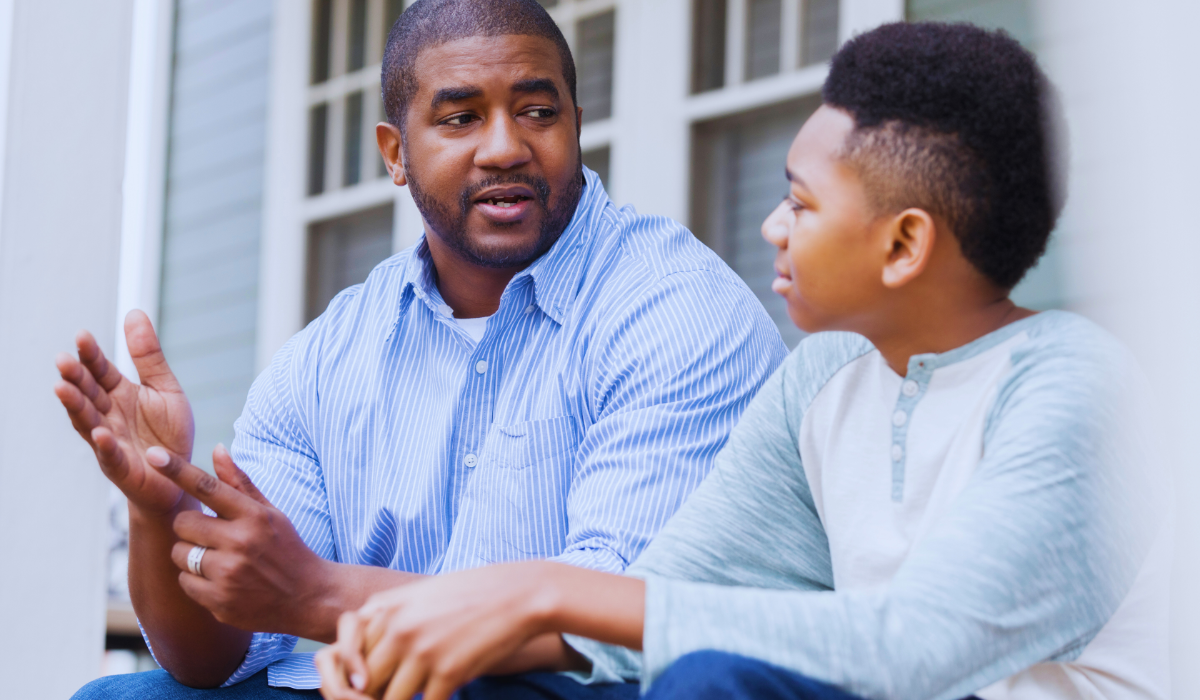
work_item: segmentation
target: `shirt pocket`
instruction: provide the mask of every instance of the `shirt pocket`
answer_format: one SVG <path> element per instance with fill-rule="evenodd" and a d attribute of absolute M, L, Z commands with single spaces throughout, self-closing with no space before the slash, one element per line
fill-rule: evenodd
<path fill-rule="evenodd" d="M 486 441 L 476 493 L 484 506 L 481 554 L 489 563 L 556 556 L 564 550 L 568 528 L 566 503 L 575 468 L 579 439 L 575 417 L 566 416 L 492 428 Z"/>

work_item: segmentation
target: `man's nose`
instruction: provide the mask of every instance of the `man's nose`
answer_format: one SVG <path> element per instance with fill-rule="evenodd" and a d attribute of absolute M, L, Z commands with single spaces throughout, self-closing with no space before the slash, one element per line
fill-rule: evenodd
<path fill-rule="evenodd" d="M 520 128 L 513 116 L 505 114 L 496 116 L 488 120 L 485 126 L 482 140 L 476 152 L 475 161 L 476 166 L 481 168 L 506 170 L 515 168 L 532 160 L 532 151 L 522 136 Z"/>

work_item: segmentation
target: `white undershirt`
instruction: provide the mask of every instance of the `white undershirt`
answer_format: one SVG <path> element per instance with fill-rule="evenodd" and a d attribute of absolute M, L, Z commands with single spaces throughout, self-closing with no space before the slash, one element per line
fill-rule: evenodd
<path fill-rule="evenodd" d="M 454 318 L 455 322 L 468 333 L 477 345 L 483 338 L 486 331 L 487 323 L 491 316 L 486 317 L 470 318 Z"/>

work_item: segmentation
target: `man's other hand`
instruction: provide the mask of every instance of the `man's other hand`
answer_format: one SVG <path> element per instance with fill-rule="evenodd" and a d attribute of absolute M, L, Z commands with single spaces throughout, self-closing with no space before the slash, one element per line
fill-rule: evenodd
<path fill-rule="evenodd" d="M 55 362 L 62 378 L 54 387 L 55 394 L 66 409 L 74 427 L 93 449 L 103 472 L 126 496 L 132 504 L 150 514 L 162 515 L 179 505 L 183 491 L 144 464 L 143 454 L 148 447 L 158 445 L 190 461 L 194 436 L 194 424 L 191 408 L 178 382 L 164 358 L 160 344 L 148 317 L 142 311 L 132 311 L 125 320 L 127 345 L 141 381 L 140 386 L 125 378 L 104 355 L 90 333 L 81 330 L 76 339 L 78 358 L 62 352 Z"/>
<path fill-rule="evenodd" d="M 303 541 L 288 518 L 260 493 L 246 474 L 237 467 L 223 446 L 218 445 L 212 456 L 217 478 L 160 447 L 149 448 L 145 457 L 158 473 L 218 514 L 215 518 L 198 511 L 181 512 L 174 520 L 174 531 L 179 540 L 172 549 L 171 559 L 180 570 L 179 583 L 185 593 L 213 614 L 218 621 L 246 630 L 284 633 L 333 642 L 332 621 L 340 611 L 333 600 L 333 565 L 317 556 Z M 188 569 L 188 555 L 197 545 L 205 548 L 198 576 Z"/>

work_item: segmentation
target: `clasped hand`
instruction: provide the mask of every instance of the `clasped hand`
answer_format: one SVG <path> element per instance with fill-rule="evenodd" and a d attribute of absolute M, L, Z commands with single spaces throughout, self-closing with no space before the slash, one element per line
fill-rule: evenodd
<path fill-rule="evenodd" d="M 448 700 L 458 688 L 483 675 L 540 669 L 561 671 L 562 642 L 558 634 L 542 634 L 550 627 L 557 604 L 553 586 L 542 585 L 554 569 L 563 565 L 544 562 L 522 562 L 487 567 L 443 575 L 374 595 L 360 610 L 343 614 L 339 619 L 337 642 L 317 654 L 317 665 L 323 677 L 322 693 L 327 700 L 366 700 L 370 697 L 388 700 L 408 700 L 422 692 L 425 700 Z"/>

